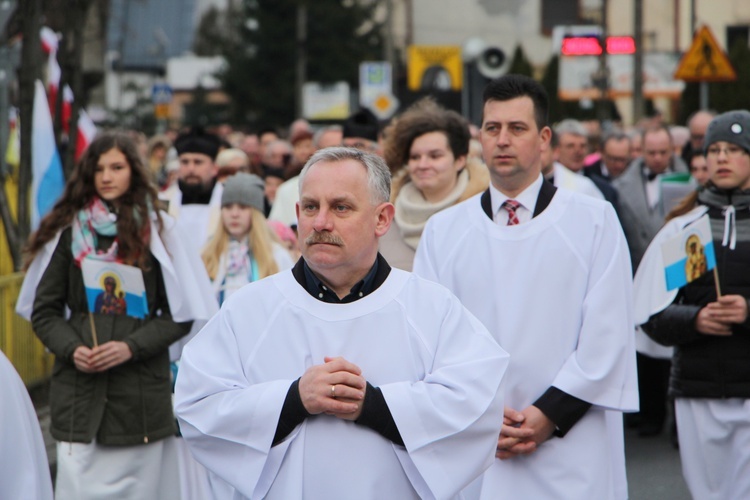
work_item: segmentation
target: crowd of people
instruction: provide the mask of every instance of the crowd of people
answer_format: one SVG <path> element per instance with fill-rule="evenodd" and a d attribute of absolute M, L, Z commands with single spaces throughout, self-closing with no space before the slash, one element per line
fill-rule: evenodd
<path fill-rule="evenodd" d="M 50 390 L 51 433 L 57 442 L 56 499 L 133 498 L 628 498 L 622 426 L 632 426 L 645 438 L 672 431 L 690 493 L 697 499 L 750 497 L 750 335 L 750 279 L 742 256 L 750 238 L 750 112 L 696 112 L 683 127 L 668 126 L 658 116 L 628 128 L 570 119 L 548 123 L 548 97 L 537 81 L 508 74 L 487 84 L 481 124 L 474 124 L 430 98 L 419 100 L 385 124 L 364 108 L 339 125 L 314 126 L 301 118 L 284 130 L 235 131 L 229 126 L 173 132 L 148 138 L 135 131 L 104 131 L 94 140 L 68 180 L 64 194 L 31 237 L 27 249 L 27 273 L 16 308 L 55 357 Z M 665 288 L 661 244 L 708 213 L 717 268 L 670 292 Z M 87 260 L 121 265 L 141 275 L 148 309 L 142 318 L 93 300 L 84 269 Z M 29 453 L 27 471 L 0 485 L 0 497 L 27 481 L 43 499 L 52 496 L 37 454 Z M 103 294 L 117 286 L 110 275 L 98 277 Z M 31 429 L 30 447 L 38 446 L 38 429 Z"/>

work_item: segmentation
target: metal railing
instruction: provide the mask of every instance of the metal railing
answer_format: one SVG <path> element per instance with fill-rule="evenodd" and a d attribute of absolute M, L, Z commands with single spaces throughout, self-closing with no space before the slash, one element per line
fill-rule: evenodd
<path fill-rule="evenodd" d="M 0 347 L 19 373 L 26 386 L 32 386 L 42 382 L 49 377 L 53 364 L 54 356 L 46 351 L 43 345 L 34 334 L 30 323 L 19 316 L 15 312 L 15 306 L 24 275 L 23 273 L 16 273 L 0 277 Z"/>

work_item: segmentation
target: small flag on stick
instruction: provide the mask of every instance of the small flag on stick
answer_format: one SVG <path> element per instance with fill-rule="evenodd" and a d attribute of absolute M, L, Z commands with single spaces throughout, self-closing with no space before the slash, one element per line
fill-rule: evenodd
<path fill-rule="evenodd" d="M 680 233 L 662 244 L 662 253 L 666 279 L 667 290 L 673 290 L 681 287 L 699 278 L 709 271 L 716 268 L 716 259 L 708 214 L 699 219 L 685 227 Z"/>
<path fill-rule="evenodd" d="M 139 268 L 118 263 L 88 258 L 84 258 L 81 265 L 86 293 L 90 312 L 98 314 L 121 315 L 126 315 L 138 318 L 145 318 L 148 313 L 148 305 L 142 272 Z"/>

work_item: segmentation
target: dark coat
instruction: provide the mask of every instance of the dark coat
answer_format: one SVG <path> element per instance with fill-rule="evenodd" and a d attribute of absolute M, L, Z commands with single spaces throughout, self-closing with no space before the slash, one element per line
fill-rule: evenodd
<path fill-rule="evenodd" d="M 619 196 L 617 190 L 612 186 L 610 178 L 600 174 L 597 174 L 592 165 L 583 169 L 584 175 L 590 179 L 602 193 L 605 199 L 612 204 L 619 217 L 619 213 L 620 209 L 619 204 Z M 598 170 L 601 174 L 601 160 L 599 160 L 599 165 Z"/>
<path fill-rule="evenodd" d="M 642 327 L 654 340 L 662 344 L 675 346 L 669 389 L 670 397 L 727 398 L 733 397 L 750 398 L 750 316 L 744 324 L 733 325 L 731 336 L 717 336 L 701 334 L 695 327 L 695 319 L 702 307 L 717 299 L 713 273 L 709 272 L 681 289 L 674 302 L 663 311 L 651 317 Z M 721 245 L 724 220 L 721 208 L 709 209 L 722 294 L 737 294 L 750 299 L 750 240 L 739 239 L 741 235 L 750 234 L 750 210 L 737 211 L 738 240 L 735 251 Z"/>
<path fill-rule="evenodd" d="M 584 175 L 590 178 L 593 176 L 597 176 L 604 179 L 605 181 L 610 182 L 612 180 L 609 175 L 605 175 L 605 174 L 602 168 L 602 159 L 600 158 L 591 164 L 587 166 L 583 169 Z"/>
<path fill-rule="evenodd" d="M 153 255 L 143 276 L 149 307 L 149 316 L 144 319 L 122 316 L 93 314 L 99 345 L 111 340 L 124 341 L 134 354 L 132 359 L 103 373 L 90 374 L 78 371 L 72 359 L 75 349 L 82 345 L 93 347 L 92 334 L 81 269 L 75 265 L 71 249 L 71 232 L 69 228 L 62 232 L 57 246 L 37 288 L 32 316 L 32 325 L 36 334 L 55 357 L 50 390 L 51 432 L 54 438 L 61 441 L 88 442 L 95 438 L 100 445 L 131 445 L 152 442 L 175 434 L 176 429 L 172 408 L 168 346 L 189 332 L 191 323 L 172 322 L 160 265 Z M 113 239 L 99 236 L 99 248 L 107 248 Z M 70 317 L 66 320 L 65 309 L 70 310 Z"/>

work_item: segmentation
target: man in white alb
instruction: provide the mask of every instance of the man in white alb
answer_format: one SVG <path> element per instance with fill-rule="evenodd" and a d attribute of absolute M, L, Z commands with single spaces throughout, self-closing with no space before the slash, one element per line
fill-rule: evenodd
<path fill-rule="evenodd" d="M 378 253 L 378 238 L 387 232 L 395 212 L 390 197 L 390 174 L 384 161 L 375 155 L 350 148 L 329 148 L 315 153 L 300 174 L 299 229 L 302 257 L 293 269 L 247 285 L 229 298 L 218 313 L 185 349 L 176 387 L 176 410 L 182 431 L 196 459 L 211 471 L 215 495 L 226 495 L 232 488 L 239 497 L 291 499 L 326 498 L 453 498 L 492 463 L 503 411 L 501 382 L 509 359 L 483 326 L 444 287 L 391 267 Z"/>
<path fill-rule="evenodd" d="M 517 75 L 506 75 L 489 83 L 484 92 L 483 120 L 480 137 L 491 178 L 489 190 L 430 218 L 419 245 L 413 271 L 445 285 L 481 320 L 511 357 L 506 383 L 504 420 L 497 444 L 497 459 L 473 488 L 481 488 L 482 499 L 520 498 L 601 499 L 627 498 L 621 411 L 636 410 L 637 404 L 630 268 L 627 246 L 613 207 L 606 202 L 553 186 L 541 177 L 541 154 L 548 149 L 551 131 L 547 125 L 548 100 L 544 90 L 535 80 Z"/>

